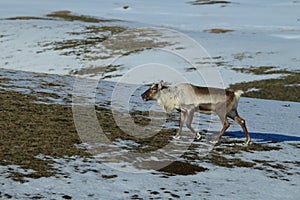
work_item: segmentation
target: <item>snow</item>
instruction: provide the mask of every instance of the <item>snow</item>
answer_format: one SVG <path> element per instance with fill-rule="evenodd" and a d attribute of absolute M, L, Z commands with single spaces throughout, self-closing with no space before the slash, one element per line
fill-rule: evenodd
<path fill-rule="evenodd" d="M 239 159 L 249 162 L 257 161 L 255 167 L 237 167 L 229 168 L 218 166 L 206 161 L 206 157 L 211 155 L 212 146 L 205 142 L 198 142 L 184 138 L 177 143 L 181 145 L 198 145 L 198 147 L 188 150 L 173 143 L 172 150 L 166 148 L 160 149 L 157 154 L 153 151 L 150 155 L 134 154 L 130 153 L 130 149 L 141 147 L 136 141 L 118 139 L 105 146 L 106 151 L 102 152 L 93 158 L 70 157 L 62 158 L 54 158 L 40 154 L 35 158 L 53 160 L 53 166 L 60 172 L 54 177 L 36 179 L 26 178 L 24 183 L 17 182 L 8 177 L 11 172 L 31 173 L 31 170 L 25 170 L 16 165 L 0 166 L 0 191 L 2 196 L 9 194 L 14 199 L 39 198 L 60 199 L 70 198 L 77 199 L 121 199 L 140 198 L 145 199 L 156 198 L 163 199 L 180 197 L 186 199 L 194 199 L 198 198 L 209 199 L 258 199 L 262 198 L 271 199 L 298 199 L 300 194 L 298 189 L 300 182 L 299 165 L 294 163 L 299 161 L 299 148 L 300 136 L 298 131 L 300 127 L 299 118 L 300 104 L 295 102 L 265 100 L 241 97 L 239 105 L 239 113 L 246 121 L 253 144 L 259 144 L 278 147 L 282 149 L 270 151 L 245 151 L 232 155 L 225 155 L 225 157 Z M 18 79 L 20 72 L 16 73 L 7 71 L 2 75 L 13 80 L 7 84 L 15 83 L 16 88 L 11 86 L 11 90 L 27 93 L 32 89 L 39 91 L 39 84 L 55 81 L 67 88 L 54 89 L 58 95 L 62 95 L 61 90 L 65 91 L 63 98 L 67 98 L 74 81 L 71 77 L 50 75 L 42 76 L 28 72 L 22 72 L 23 79 Z M 150 161 L 160 161 L 172 155 L 174 160 L 189 162 L 209 169 L 194 175 L 181 175 L 169 176 L 155 170 L 135 167 L 139 162 Z M 144 105 L 138 95 L 147 88 L 142 86 L 135 92 L 130 104 L 132 109 L 148 110 L 154 102 Z M 114 85 L 106 81 L 99 83 L 103 86 L 99 92 L 103 96 L 96 101 L 105 107 L 104 101 L 111 96 Z M 223 139 L 229 138 L 233 140 L 245 140 L 240 127 L 233 122 Z M 194 121 L 193 126 L 201 130 L 205 129 L 211 117 L 200 115 L 200 124 Z M 180 157 L 184 152 L 188 155 L 199 154 L 197 159 L 190 160 Z M 176 128 L 176 121 L 166 123 L 165 127 Z M 210 132 L 203 135 L 210 138 Z M 59 101 L 52 101 L 52 103 L 64 103 Z M 222 148 L 222 144 L 213 148 Z M 276 169 L 276 165 L 285 167 Z M 44 90 L 49 93 L 54 91 Z M 84 143 L 81 147 L 87 147 Z M 112 151 L 117 147 L 117 151 Z M 231 148 L 230 144 L 226 147 Z"/>
<path fill-rule="evenodd" d="M 113 170 L 105 165 L 99 163 L 92 160 L 88 162 L 80 158 L 74 158 L 68 162 L 63 159 L 54 159 L 56 162 L 55 167 L 59 168 L 62 173 L 67 175 L 63 177 L 55 177 L 35 179 L 28 179 L 28 182 L 21 184 L 5 177 L 4 174 L 0 177 L 1 191 L 12 195 L 14 199 L 22 199 L 37 196 L 46 197 L 50 199 L 63 199 L 62 197 L 67 195 L 76 199 L 127 199 L 136 195 L 141 198 L 146 199 L 157 197 L 163 199 L 172 197 L 171 194 L 179 195 L 182 198 L 193 199 L 197 198 L 214 199 L 258 199 L 262 198 L 271 199 L 295 199 L 299 198 L 299 174 L 291 177 L 286 181 L 268 177 L 266 173 L 262 171 L 245 168 L 234 168 L 232 169 L 209 166 L 210 170 L 196 175 L 182 176 L 179 175 L 166 178 L 162 178 L 159 174 L 147 173 L 132 173 Z M 270 157 L 274 156 L 274 160 L 288 153 L 290 149 L 286 148 L 281 152 L 267 153 Z M 248 154 L 253 158 L 258 159 L 264 155 Z M 102 175 L 114 175 L 115 178 L 107 179 Z M 0 168 L 1 174 L 6 171 L 7 166 Z M 157 191 L 157 195 L 150 192 Z M 299 153 L 299 149 L 294 155 Z M 291 158 L 289 155 L 286 159 Z"/>
<path fill-rule="evenodd" d="M 118 1 L 104 0 L 75 1 L 65 0 L 40 1 L 36 0 L 19 1 L 15 0 L 0 0 L 0 18 L 23 16 L 41 16 L 59 10 L 69 10 L 77 14 L 84 14 L 102 18 L 125 20 L 116 24 L 136 29 L 145 27 L 155 29 L 161 36 L 146 36 L 140 39 L 152 39 L 162 41 L 172 41 L 177 43 L 167 47 L 139 52 L 128 56 L 118 56 L 104 62 L 123 65 L 117 71 L 109 73 L 112 77 L 105 80 L 142 84 L 160 80 L 167 76 L 171 83 L 187 80 L 198 84 L 203 83 L 226 86 L 236 82 L 256 80 L 279 76 L 280 75 L 263 76 L 239 73 L 231 70 L 231 67 L 268 66 L 276 66 L 282 69 L 299 70 L 300 33 L 299 24 L 299 2 L 276 0 L 269 1 L 253 0 L 235 0 L 225 6 L 215 5 L 195 6 L 184 0 L 145 1 L 127 0 Z M 8 171 L 31 173 L 15 165 L 0 166 L 0 195 L 3 199 L 7 193 L 14 199 L 36 198 L 59 199 L 71 198 L 76 199 L 148 199 L 152 198 L 163 199 L 180 197 L 184 199 L 299 199 L 300 174 L 299 169 L 299 155 L 300 103 L 241 98 L 239 112 L 246 121 L 253 142 L 259 144 L 278 145 L 281 149 L 277 151 L 245 152 L 233 156 L 247 161 L 260 160 L 268 160 L 273 164 L 285 165 L 291 175 L 282 170 L 261 163 L 262 169 L 241 167 L 227 168 L 214 165 L 199 158 L 193 161 L 198 165 L 208 168 L 208 170 L 194 175 L 180 175 L 164 177 L 163 173 L 152 170 L 140 171 L 127 163 L 114 164 L 101 162 L 101 156 L 89 159 L 77 157 L 67 158 L 52 158 L 55 162 L 54 166 L 60 170 L 60 174 L 56 177 L 33 179 L 26 178 L 26 183 L 20 183 L 8 178 Z M 43 20 L 0 20 L 0 64 L 2 77 L 11 79 L 3 89 L 29 93 L 34 91 L 53 92 L 64 98 L 69 98 L 68 94 L 72 93 L 74 77 L 63 76 L 57 77 L 56 75 L 67 75 L 74 70 L 102 64 L 100 62 L 84 61 L 72 55 L 64 56 L 61 51 L 45 50 L 44 44 L 70 38 L 69 32 L 84 30 L 84 22 L 71 22 Z M 113 82 L 103 82 L 96 103 L 101 105 L 105 102 L 111 100 Z M 45 73 L 49 75 L 40 79 L 46 82 L 60 82 L 68 87 L 57 87 L 54 92 L 40 87 L 41 81 L 35 73 Z M 145 87 L 141 87 L 132 99 L 131 108 L 135 110 L 148 110 L 153 105 L 141 103 L 138 96 Z M 199 74 L 185 71 L 192 65 L 198 66 L 205 56 L 209 57 L 208 62 L 222 62 L 222 66 L 203 64 Z M 225 138 L 236 139 L 244 139 L 240 127 L 233 123 Z M 119 140 L 114 143 L 122 147 L 138 147 L 139 144 L 129 140 Z M 233 32 L 222 34 L 211 34 L 203 30 L 218 28 L 234 30 Z M 204 122 L 200 126 L 208 126 L 209 117 L 199 116 Z M 67 104 L 60 99 L 51 99 L 51 103 Z M 177 127 L 175 122 L 167 122 L 166 127 L 172 128 Z M 215 80 L 204 80 L 210 74 L 216 74 Z M 220 125 L 216 120 L 214 128 L 218 129 Z M 128 168 L 122 170 L 122 164 L 127 164 Z M 141 71 L 146 69 L 150 70 L 142 75 Z M 150 69 L 156 69 L 157 73 L 151 73 Z M 94 76 L 93 79 L 98 80 L 102 76 Z M 208 150 L 203 157 L 211 155 Z M 128 152 L 124 150 L 118 156 L 124 154 Z M 39 155 L 38 159 L 43 159 L 44 155 Z M 151 160 L 158 160 L 154 155 Z M 107 175 L 115 175 L 108 179 Z M 123 9 L 127 4 L 129 9 Z M 202 59 L 196 58 L 201 54 Z M 201 151 L 201 147 L 195 149 Z"/>
<path fill-rule="evenodd" d="M 155 63 L 164 64 L 164 59 L 168 60 L 168 65 L 183 74 L 185 65 L 194 65 L 199 68 L 197 61 L 187 56 L 191 43 L 187 39 L 193 40 L 203 48 L 201 55 L 205 54 L 209 57 L 221 56 L 221 59 L 211 61 L 221 61 L 224 65 L 214 68 L 222 73 L 224 87 L 237 82 L 262 79 L 265 77 L 237 73 L 231 70 L 231 67 L 268 66 L 275 66 L 282 69 L 295 70 L 299 69 L 299 62 L 298 55 L 300 43 L 299 36 L 299 19 L 298 12 L 300 4 L 292 1 L 287 3 L 277 0 L 263 2 L 259 1 L 234 1 L 224 7 L 217 5 L 194 6 L 187 1 L 175 1 L 168 0 L 157 3 L 150 1 L 130 1 L 114 2 L 107 0 L 100 1 L 91 0 L 88 4 L 68 0 L 60 1 L 47 1 L 42 3 L 35 0 L 23 2 L 13 1 L 1 1 L 1 11 L 0 17 L 33 16 L 41 16 L 59 10 L 70 10 L 77 14 L 84 14 L 102 18 L 117 19 L 125 20 L 118 24 L 135 28 L 148 27 L 157 28 L 166 28 L 171 31 L 159 30 L 162 35 L 160 39 L 179 43 L 179 45 L 162 49 L 171 51 L 173 57 L 163 56 L 165 52 L 146 51 L 131 56 L 138 56 L 138 60 L 145 60 L 143 64 L 147 64 L 151 57 L 162 56 L 155 59 Z M 61 55 L 64 51 L 47 51 L 43 45 L 55 41 L 70 38 L 69 32 L 84 29 L 84 23 L 78 22 L 66 23 L 62 21 L 37 20 L 13 21 L 0 20 L 1 28 L 0 48 L 7 50 L 2 52 L 0 65 L 5 68 L 57 74 L 67 74 L 78 69 L 110 64 L 115 58 L 104 61 L 86 61 L 71 55 L 67 56 Z M 136 66 L 135 59 L 127 59 L 122 55 L 122 69 L 111 73 L 114 81 L 120 80 L 113 75 L 121 75 Z M 213 28 L 217 28 L 234 30 L 234 32 L 223 34 L 212 34 L 203 31 Z M 199 76 L 193 77 L 193 73 L 187 78 L 195 83 Z M 178 47 L 186 48 L 186 53 L 182 50 L 173 50 Z M 245 54 L 249 56 L 236 58 L 237 54 Z M 180 33 L 185 36 L 185 40 L 175 38 L 180 37 Z M 124 5 L 129 5 L 129 9 L 123 9 Z M 173 54 L 183 56 L 175 58 Z M 102 54 L 98 51 L 97 57 Z M 211 65 L 206 68 L 212 69 Z M 93 78 L 100 78 L 100 75 Z M 51 64 L 55 60 L 55 65 Z M 153 40 L 158 38 L 154 36 Z"/>

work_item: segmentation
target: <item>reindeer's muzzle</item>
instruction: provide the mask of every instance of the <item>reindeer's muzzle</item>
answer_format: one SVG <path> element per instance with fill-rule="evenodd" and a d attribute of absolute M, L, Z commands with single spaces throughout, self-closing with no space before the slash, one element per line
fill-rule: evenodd
<path fill-rule="evenodd" d="M 141 96 L 144 101 L 148 101 L 149 100 L 149 96 L 148 96 L 147 92 L 146 92 L 141 95 Z"/>

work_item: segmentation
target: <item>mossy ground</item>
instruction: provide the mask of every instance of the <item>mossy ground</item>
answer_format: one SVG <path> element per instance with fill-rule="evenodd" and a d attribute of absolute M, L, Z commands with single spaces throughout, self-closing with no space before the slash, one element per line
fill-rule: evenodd
<path fill-rule="evenodd" d="M 72 156 L 91 157 L 91 155 L 84 149 L 76 147 L 81 142 L 75 127 L 71 107 L 65 105 L 34 103 L 38 98 L 33 94 L 26 95 L 17 92 L 7 91 L 1 91 L 0 96 L 0 165 L 18 165 L 29 173 L 22 173 L 11 170 L 10 177 L 18 181 L 23 181 L 25 177 L 35 178 L 55 176 L 58 170 L 50 165 L 54 162 L 52 158 L 67 158 Z M 237 167 L 244 167 L 261 170 L 263 169 L 260 165 L 266 166 L 284 171 L 289 171 L 283 166 L 267 160 L 255 160 L 249 161 L 243 160 L 241 156 L 237 156 L 244 152 L 271 151 L 279 151 L 280 147 L 267 145 L 253 144 L 248 147 L 244 147 L 238 144 L 231 146 L 226 145 L 214 148 L 208 156 L 202 159 L 192 150 L 197 147 L 193 143 L 183 157 L 187 162 L 174 162 L 174 164 L 161 169 L 160 172 L 173 175 L 185 175 L 208 170 L 195 164 L 195 160 L 200 160 L 217 166 L 230 168 Z M 264 66 L 257 68 L 233 69 L 245 73 L 252 73 L 257 75 L 270 74 L 283 74 L 280 78 L 248 82 L 231 85 L 230 88 L 235 89 L 241 89 L 245 91 L 245 96 L 258 98 L 294 101 L 300 102 L 300 73 L 286 70 L 279 70 L 272 66 Z M 51 46 L 51 50 L 67 50 L 64 54 L 70 54 L 79 56 L 83 53 L 88 53 L 91 51 L 86 46 L 95 46 L 97 43 L 105 41 L 108 36 L 99 33 L 108 33 L 109 36 L 124 32 L 127 28 L 120 26 L 111 25 L 97 26 L 93 24 L 86 26 L 84 32 L 70 32 L 69 35 L 77 35 L 81 34 L 87 36 L 80 39 L 73 39 L 48 43 L 44 44 L 45 49 Z M 144 139 L 138 139 L 124 133 L 116 124 L 113 118 L 111 110 L 99 107 L 97 115 L 102 128 L 106 132 L 110 133 L 107 137 L 112 141 L 117 139 L 126 140 L 131 140 L 146 148 L 141 148 L 137 147 L 130 150 L 142 153 L 157 150 L 168 144 L 172 136 L 176 134 L 176 129 L 164 129 L 155 136 Z M 58 19 L 68 21 L 76 21 L 92 23 L 108 22 L 112 20 L 103 20 L 88 16 L 74 14 L 69 11 L 58 11 L 47 15 L 47 18 L 23 17 L 12 18 L 7 20 L 50 20 Z M 145 125 L 149 122 L 147 113 L 136 112 L 131 114 L 134 119 L 135 123 Z M 232 30 L 216 29 L 211 31 L 217 33 L 224 33 Z M 149 48 L 153 47 L 154 43 L 150 41 L 143 41 L 142 46 L 148 43 Z M 95 69 L 91 68 L 85 73 L 98 73 Z M 202 4 L 206 3 L 218 3 L 215 1 L 197 1 Z M 0 83 L 8 81 L 8 78 L 0 78 Z M 155 46 L 163 46 L 169 44 L 164 43 L 160 43 Z M 85 74 L 81 71 L 77 71 L 73 74 Z M 116 66 L 112 66 L 109 70 L 115 70 Z M 74 52 L 74 48 L 81 50 Z M 39 94 L 49 96 L 52 94 Z M 121 42 L 119 46 L 125 45 Z M 257 90 L 250 90 L 255 87 Z M 221 142 L 226 143 L 226 139 Z M 39 157 L 44 154 L 44 158 Z M 295 163 L 299 166 L 299 161 Z"/>
<path fill-rule="evenodd" d="M 11 169 L 9 177 L 17 181 L 24 182 L 25 178 L 36 178 L 54 176 L 60 173 L 57 169 L 51 165 L 55 162 L 52 158 L 63 158 L 67 159 L 76 156 L 87 158 L 93 157 L 87 150 L 78 147 L 81 141 L 76 131 L 70 106 L 50 104 L 40 104 L 34 103 L 37 99 L 35 96 L 12 92 L 5 91 L 0 93 L 0 119 L 1 117 L 0 126 L 0 165 L 15 165 L 19 166 L 27 172 L 25 173 L 17 172 Z M 197 144 L 192 144 L 187 152 L 181 156 L 185 161 L 177 161 L 158 170 L 165 176 L 196 174 L 210 169 L 199 166 L 199 161 L 217 166 L 229 168 L 240 167 L 255 168 L 262 170 L 259 166 L 264 161 L 245 161 L 239 155 L 243 152 L 270 151 L 280 150 L 281 148 L 277 146 L 273 146 L 257 144 L 253 144 L 248 147 L 245 147 L 238 143 L 232 146 L 225 145 L 235 141 L 228 139 L 223 139 L 221 145 L 216 147 L 204 158 L 200 158 L 196 152 Z M 97 116 L 104 132 L 109 133 L 107 136 L 112 142 L 118 140 L 131 140 L 140 145 L 127 149 L 133 152 L 140 153 L 154 151 L 163 147 L 168 144 L 172 136 L 176 134 L 176 129 L 163 129 L 159 133 L 152 137 L 141 139 L 125 134 L 115 123 L 111 110 L 103 108 L 98 108 Z M 135 112 L 132 115 L 136 124 L 148 124 L 147 113 Z M 276 168 L 271 162 L 267 161 L 263 164 Z"/>
<path fill-rule="evenodd" d="M 276 100 L 289 101 L 300 102 L 300 71 L 291 71 L 279 69 L 273 66 L 262 66 L 256 68 L 252 67 L 248 68 L 234 68 L 234 70 L 245 73 L 251 73 L 257 75 L 283 74 L 278 78 L 274 78 L 262 80 L 247 82 L 243 82 L 235 84 L 231 84 L 229 87 L 235 90 L 239 89 L 244 91 L 245 93 L 243 96 L 255 98 L 268 99 Z"/>
<path fill-rule="evenodd" d="M 80 143 L 80 139 L 76 131 L 72 118 L 71 108 L 66 106 L 43 104 L 36 104 L 31 102 L 38 99 L 29 95 L 25 95 L 15 92 L 2 92 L 0 95 L 0 120 L 0 165 L 18 165 L 25 169 L 31 169 L 35 171 L 32 173 L 22 175 L 14 173 L 13 177 L 17 179 L 23 176 L 33 178 L 46 177 L 55 175 L 56 170 L 49 165 L 52 161 L 51 160 L 37 158 L 38 155 L 42 155 L 54 157 L 85 156 L 89 155 L 82 149 L 76 147 L 75 145 Z"/>
<path fill-rule="evenodd" d="M 224 33 L 234 32 L 234 30 L 226 29 L 216 28 L 212 28 L 214 29 L 210 29 L 203 31 L 205 32 L 217 34 Z"/>
<path fill-rule="evenodd" d="M 100 19 L 92 16 L 84 15 L 78 15 L 68 10 L 58 10 L 60 11 L 55 11 L 48 14 L 47 13 L 45 17 L 27 16 L 19 16 L 6 18 L 0 19 L 3 20 L 61 20 L 73 22 L 71 21 L 77 21 L 89 23 L 95 23 L 110 22 L 114 22 L 119 21 L 121 20 L 109 19 Z"/>
<path fill-rule="evenodd" d="M 117 20 L 107 19 L 101 19 L 90 16 L 85 15 L 81 15 L 73 14 L 71 11 L 67 10 L 59 10 L 61 11 L 56 11 L 46 15 L 48 17 L 62 19 L 66 21 L 79 21 L 91 23 L 108 22 L 112 22 Z"/>
<path fill-rule="evenodd" d="M 230 1 L 218 0 L 195 0 L 190 2 L 192 5 L 209 5 L 216 4 L 220 4 L 224 6 L 226 4 L 232 3 Z"/>

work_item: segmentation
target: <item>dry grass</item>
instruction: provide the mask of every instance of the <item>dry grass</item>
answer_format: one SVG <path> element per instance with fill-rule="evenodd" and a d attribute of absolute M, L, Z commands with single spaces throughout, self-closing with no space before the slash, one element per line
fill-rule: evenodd
<path fill-rule="evenodd" d="M 115 21 L 117 20 L 105 19 L 101 19 L 90 16 L 84 15 L 78 15 L 74 14 L 70 11 L 66 10 L 62 10 L 60 11 L 56 11 L 46 15 L 47 17 L 56 18 L 62 19 L 66 21 L 79 21 L 91 23 L 109 22 Z"/>
<path fill-rule="evenodd" d="M 5 92 L 0 94 L 0 119 L 0 165 L 18 165 L 25 169 L 31 169 L 35 171 L 27 174 L 12 173 L 11 177 L 17 180 L 22 180 L 22 177 L 28 177 L 35 178 L 52 176 L 56 174 L 56 169 L 52 168 L 50 165 L 53 161 L 46 159 L 41 159 L 37 158 L 38 155 L 42 155 L 54 157 L 60 157 L 77 155 L 80 156 L 87 156 L 88 154 L 83 150 L 75 147 L 75 144 L 80 143 L 73 121 L 71 108 L 65 106 L 55 105 L 35 104 L 31 102 L 37 99 L 32 96 L 23 95 L 15 92 Z"/>
<path fill-rule="evenodd" d="M 24 169 L 26 173 L 17 172 L 12 169 L 9 172 L 9 177 L 16 181 L 25 182 L 24 177 L 31 178 L 35 178 L 55 176 L 59 173 L 55 168 L 50 165 L 54 162 L 52 158 L 67 158 L 71 156 L 88 157 L 92 156 L 83 149 L 76 147 L 81 141 L 75 129 L 71 107 L 61 105 L 37 104 L 32 102 L 38 99 L 33 96 L 12 92 L 4 92 L 0 94 L 0 117 L 2 120 L 0 122 L 0 165 L 17 165 Z M 148 167 L 162 165 L 163 167 L 157 170 L 165 177 L 176 175 L 188 175 L 203 172 L 210 169 L 199 166 L 199 161 L 217 166 L 229 168 L 242 167 L 264 170 L 263 165 L 273 169 L 269 172 L 271 177 L 280 178 L 276 175 L 278 168 L 284 174 L 289 172 L 279 164 L 272 161 L 257 160 L 247 161 L 240 156 L 242 152 L 246 152 L 253 153 L 261 151 L 276 151 L 282 148 L 272 145 L 253 144 L 247 147 L 245 147 L 238 143 L 232 145 L 233 141 L 228 139 L 223 139 L 221 145 L 216 147 L 205 157 L 199 158 L 197 151 L 198 145 L 192 143 L 189 149 L 182 155 L 183 161 L 176 161 L 167 166 L 163 163 L 155 162 L 149 162 Z M 127 148 L 133 153 L 145 153 L 157 150 L 162 148 L 169 143 L 173 135 L 175 135 L 177 130 L 173 129 L 164 129 L 152 137 L 146 138 L 136 138 L 123 132 L 116 124 L 111 110 L 103 108 L 97 108 L 97 114 L 101 127 L 111 142 L 122 140 L 126 141 L 130 140 L 140 145 Z M 148 123 L 147 113 L 141 112 L 132 112 L 131 114 L 134 119 L 135 123 L 143 125 Z M 108 176 L 105 178 L 114 178 L 115 176 Z"/>
<path fill-rule="evenodd" d="M 218 0 L 195 0 L 191 2 L 193 5 L 205 5 L 220 4 L 227 4 L 231 3 L 230 1 Z"/>
<path fill-rule="evenodd" d="M 270 79 L 239 83 L 228 86 L 232 89 L 240 89 L 245 92 L 244 96 L 249 97 L 265 99 L 300 102 L 300 72 L 293 72 L 285 70 L 279 70 L 272 66 L 263 66 L 256 68 L 234 68 L 234 70 L 239 71 L 245 73 L 252 73 L 257 75 L 272 74 L 284 74 L 280 78 L 276 78 Z M 254 88 L 256 90 L 250 90 Z"/>
<path fill-rule="evenodd" d="M 205 30 L 204 32 L 212 33 L 217 34 L 226 33 L 230 32 L 234 32 L 234 30 L 227 29 L 215 28 L 213 29 Z"/>

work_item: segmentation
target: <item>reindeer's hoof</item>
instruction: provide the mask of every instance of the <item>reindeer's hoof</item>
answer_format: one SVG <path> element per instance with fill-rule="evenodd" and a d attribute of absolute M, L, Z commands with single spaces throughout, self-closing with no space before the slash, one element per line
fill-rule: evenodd
<path fill-rule="evenodd" d="M 173 139 L 179 140 L 181 136 L 179 135 L 175 135 L 177 136 L 173 136 Z"/>
<path fill-rule="evenodd" d="M 197 133 L 196 136 L 196 140 L 200 140 L 202 137 L 203 136 L 199 133 Z"/>
<path fill-rule="evenodd" d="M 220 141 L 216 140 L 212 140 L 208 142 L 212 144 L 215 145 Z"/>
<path fill-rule="evenodd" d="M 250 141 L 247 141 L 243 143 L 243 146 L 247 147 L 249 145 Z"/>
<path fill-rule="evenodd" d="M 245 142 L 243 144 L 244 146 L 248 146 L 251 140 L 250 138 L 246 138 Z"/>

